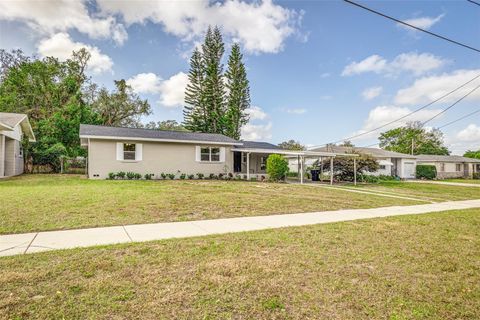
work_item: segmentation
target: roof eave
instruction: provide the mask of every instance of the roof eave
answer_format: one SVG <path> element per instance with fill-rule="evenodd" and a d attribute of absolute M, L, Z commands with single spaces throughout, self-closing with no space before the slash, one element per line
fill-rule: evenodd
<path fill-rule="evenodd" d="M 109 140 L 116 140 L 139 141 L 163 142 L 172 143 L 179 143 L 198 144 L 231 145 L 237 145 L 241 147 L 242 143 L 232 142 L 208 141 L 196 140 L 166 139 L 152 138 L 132 137 L 112 136 L 106 136 L 90 135 L 80 134 L 80 138 L 90 139 Z"/>

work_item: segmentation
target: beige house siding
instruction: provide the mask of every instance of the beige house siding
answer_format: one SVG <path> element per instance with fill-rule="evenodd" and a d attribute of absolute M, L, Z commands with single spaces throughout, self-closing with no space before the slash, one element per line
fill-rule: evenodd
<path fill-rule="evenodd" d="M 7 138 L 5 140 L 5 151 L 4 168 L 5 176 L 11 176 L 15 175 L 15 152 L 14 154 L 15 148 L 15 140 Z"/>
<path fill-rule="evenodd" d="M 251 153 L 250 155 L 249 164 L 250 174 L 266 174 L 266 170 L 262 170 L 261 167 L 261 157 L 268 157 L 269 154 L 259 154 L 255 153 L 255 154 Z M 247 171 L 247 166 L 246 162 L 242 161 L 244 160 L 243 154 L 242 156 L 242 160 L 241 173 L 246 175 Z"/>
<path fill-rule="evenodd" d="M 139 173 L 143 175 L 149 173 L 154 174 L 157 179 L 162 172 L 178 174 L 180 173 L 193 174 L 202 173 L 205 175 L 233 172 L 233 154 L 230 146 L 210 144 L 176 143 L 135 141 L 89 139 L 88 156 L 88 172 L 89 178 L 106 179 L 109 172 L 132 172 Z M 215 162 L 215 163 L 196 161 L 196 146 L 208 146 L 221 147 L 225 148 L 225 162 Z M 136 143 L 142 143 L 142 161 L 122 160 L 117 160 L 117 142 Z"/>
<path fill-rule="evenodd" d="M 467 173 L 469 168 L 470 164 L 450 162 L 420 162 L 419 160 L 418 164 L 425 165 L 435 165 L 437 172 L 437 179 L 459 178 L 464 177 L 471 175 L 471 173 Z M 460 169 L 461 170 L 457 171 L 457 164 L 460 164 Z M 464 170 L 467 169 L 467 172 Z"/>

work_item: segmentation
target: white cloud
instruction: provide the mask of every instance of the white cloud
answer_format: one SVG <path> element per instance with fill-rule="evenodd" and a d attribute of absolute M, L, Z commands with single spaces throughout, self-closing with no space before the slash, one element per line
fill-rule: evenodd
<path fill-rule="evenodd" d="M 428 16 L 422 17 L 414 18 L 403 20 L 405 22 L 414 26 L 427 30 L 440 21 L 445 15 L 446 14 L 441 14 L 436 17 L 426 17 Z M 409 30 L 417 30 L 410 27 L 406 26 L 402 24 L 396 24 L 399 26 L 403 28 L 405 28 Z"/>
<path fill-rule="evenodd" d="M 188 75 L 182 72 L 180 72 L 163 81 L 160 85 L 160 92 L 161 96 L 160 101 L 161 104 L 167 107 L 178 107 L 183 105 L 184 99 L 185 89 L 188 83 Z"/>
<path fill-rule="evenodd" d="M 458 140 L 465 142 L 476 142 L 477 146 L 479 146 L 480 144 L 480 127 L 475 124 L 470 124 L 464 129 L 459 132 L 458 132 L 456 136 Z"/>
<path fill-rule="evenodd" d="M 388 106 L 377 106 L 370 111 L 367 118 L 364 122 L 362 129 L 354 133 L 354 135 L 363 133 L 374 129 L 404 116 L 414 111 L 406 107 Z M 390 124 L 381 130 L 366 134 L 358 139 L 369 139 L 378 136 L 382 132 L 398 127 L 406 125 L 408 122 L 419 121 L 424 121 L 429 119 L 441 111 L 438 109 L 424 109 L 405 118 L 397 122 Z"/>
<path fill-rule="evenodd" d="M 48 36 L 60 32 L 65 32 L 74 29 L 94 39 L 114 39 L 116 43 L 121 44 L 126 40 L 128 36 L 123 25 L 116 22 L 115 18 L 110 16 L 100 17 L 93 17 L 89 12 L 85 1 L 54 0 L 49 1 L 20 0 L 22 1 L 0 1 L 0 20 L 15 21 L 19 21 L 25 23 L 32 29 L 44 36 Z"/>
<path fill-rule="evenodd" d="M 394 101 L 396 104 L 411 105 L 423 103 L 435 100 L 451 91 L 480 74 L 480 69 L 474 70 L 457 70 L 450 73 L 446 73 L 436 76 L 429 76 L 418 79 L 409 87 L 399 90 L 395 96 Z M 442 99 L 442 102 L 447 103 L 457 100 L 473 89 L 473 88 L 480 83 L 477 80 Z M 476 101 L 480 101 L 480 88 L 465 99 L 465 100 Z"/>
<path fill-rule="evenodd" d="M 98 48 L 79 42 L 74 42 L 67 33 L 58 33 L 49 38 L 40 41 L 37 48 L 40 55 L 44 57 L 49 56 L 55 57 L 61 60 L 65 60 L 72 57 L 72 51 L 77 51 L 84 48 L 90 52 L 91 57 L 88 63 L 88 69 L 94 73 L 97 74 L 112 70 L 113 62 L 110 57 L 102 53 Z"/>
<path fill-rule="evenodd" d="M 261 108 L 256 106 L 253 106 L 245 110 L 248 115 L 249 113 L 250 120 L 265 120 L 268 116 Z"/>
<path fill-rule="evenodd" d="M 373 87 L 365 89 L 362 93 L 362 95 L 366 100 L 370 100 L 380 95 L 383 89 L 381 86 L 376 86 L 378 87 Z"/>
<path fill-rule="evenodd" d="M 271 131 L 272 129 L 272 121 L 266 121 L 269 117 L 267 113 L 263 111 L 263 109 L 257 106 L 253 106 L 245 111 L 250 115 L 250 122 L 243 126 L 241 130 L 241 135 L 242 139 L 247 140 L 267 140 L 271 139 L 272 135 Z"/>
<path fill-rule="evenodd" d="M 361 73 L 368 72 L 372 72 L 379 73 L 385 70 L 387 63 L 385 59 L 378 55 L 372 55 L 363 60 L 359 62 L 353 62 L 346 66 L 342 72 L 342 76 L 348 76 Z"/>
<path fill-rule="evenodd" d="M 243 140 L 252 140 L 256 141 L 263 140 L 268 140 L 272 138 L 272 132 L 271 134 L 272 126 L 272 122 L 269 122 L 265 124 L 251 124 L 249 123 L 242 127 L 241 132 L 241 136 Z"/>
<path fill-rule="evenodd" d="M 180 72 L 165 80 L 164 80 L 159 76 L 153 73 L 142 73 L 134 76 L 127 80 L 127 83 L 133 88 L 135 92 L 139 93 L 159 95 L 160 96 L 159 103 L 168 108 L 179 107 L 184 104 L 184 97 L 185 89 L 188 83 L 188 75 L 182 72 Z"/>
<path fill-rule="evenodd" d="M 363 73 L 372 72 L 379 74 L 394 75 L 403 72 L 410 72 L 417 76 L 439 68 L 446 64 L 448 61 L 429 53 L 424 53 L 420 54 L 413 52 L 409 53 L 403 53 L 397 56 L 390 62 L 389 62 L 384 58 L 378 55 L 372 55 L 359 62 L 353 62 L 347 65 L 342 72 L 342 76 L 350 76 Z"/>
<path fill-rule="evenodd" d="M 287 38 L 297 32 L 303 13 L 274 4 L 271 0 L 248 2 L 233 0 L 221 2 L 212 2 L 207 0 L 195 1 L 164 1 L 160 2 L 146 1 L 134 1 L 122 0 L 118 1 L 104 0 L 96 0 L 103 13 L 121 15 L 127 24 L 151 22 L 161 24 L 166 32 L 179 37 L 184 41 L 193 42 L 203 35 L 208 25 L 217 25 L 221 27 L 223 32 L 233 40 L 242 43 L 246 51 L 253 53 L 275 53 L 281 51 Z"/>
<path fill-rule="evenodd" d="M 137 93 L 149 93 L 154 94 L 159 92 L 160 88 L 160 84 L 162 79 L 153 73 L 141 73 L 127 80 L 127 84 L 131 86 Z"/>
<path fill-rule="evenodd" d="M 304 108 L 294 108 L 290 109 L 286 109 L 285 111 L 290 114 L 303 114 L 307 112 L 308 111 Z"/>
<path fill-rule="evenodd" d="M 322 78 L 327 78 L 331 76 L 331 74 L 327 72 L 323 73 L 319 76 Z"/>

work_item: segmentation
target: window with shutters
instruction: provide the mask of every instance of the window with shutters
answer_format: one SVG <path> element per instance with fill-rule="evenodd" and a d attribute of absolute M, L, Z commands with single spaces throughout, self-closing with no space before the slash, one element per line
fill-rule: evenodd
<path fill-rule="evenodd" d="M 123 145 L 123 150 L 124 160 L 136 160 L 136 146 L 135 144 L 125 143 Z"/>
<path fill-rule="evenodd" d="M 220 162 L 221 160 L 221 149 L 218 147 L 201 147 L 200 150 L 200 160 L 203 162 Z"/>

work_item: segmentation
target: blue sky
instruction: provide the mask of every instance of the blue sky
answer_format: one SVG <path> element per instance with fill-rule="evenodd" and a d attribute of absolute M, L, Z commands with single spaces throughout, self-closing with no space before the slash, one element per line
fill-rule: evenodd
<path fill-rule="evenodd" d="M 182 95 L 188 69 L 188 59 L 192 48 L 200 42 L 208 24 L 218 24 L 224 32 L 228 52 L 231 41 L 239 41 L 245 54 L 252 99 L 251 122 L 243 131 L 244 138 L 270 141 L 276 143 L 289 139 L 294 139 L 311 146 L 338 140 L 376 127 L 404 115 L 480 74 L 480 54 L 407 28 L 341 1 L 223 1 L 219 2 L 197 1 L 188 2 L 120 1 L 97 0 L 85 2 L 60 1 L 56 2 L 4 1 L 0 3 L 0 47 L 7 49 L 22 48 L 26 53 L 40 56 L 51 55 L 64 59 L 76 48 L 88 46 L 92 53 L 90 73 L 96 82 L 111 88 L 115 79 L 126 78 L 141 96 L 148 99 L 155 112 L 144 121 L 173 119 L 182 121 Z M 480 48 L 480 7 L 465 1 L 361 1 L 362 4 L 475 47 Z M 468 149 L 480 149 L 480 113 L 443 129 L 446 143 L 455 154 Z M 428 125 L 436 128 L 480 108 L 480 89 Z M 427 120 L 480 83 L 478 79 L 440 102 L 404 120 Z M 363 146 L 375 143 L 379 132 L 352 141 L 355 145 Z"/>

